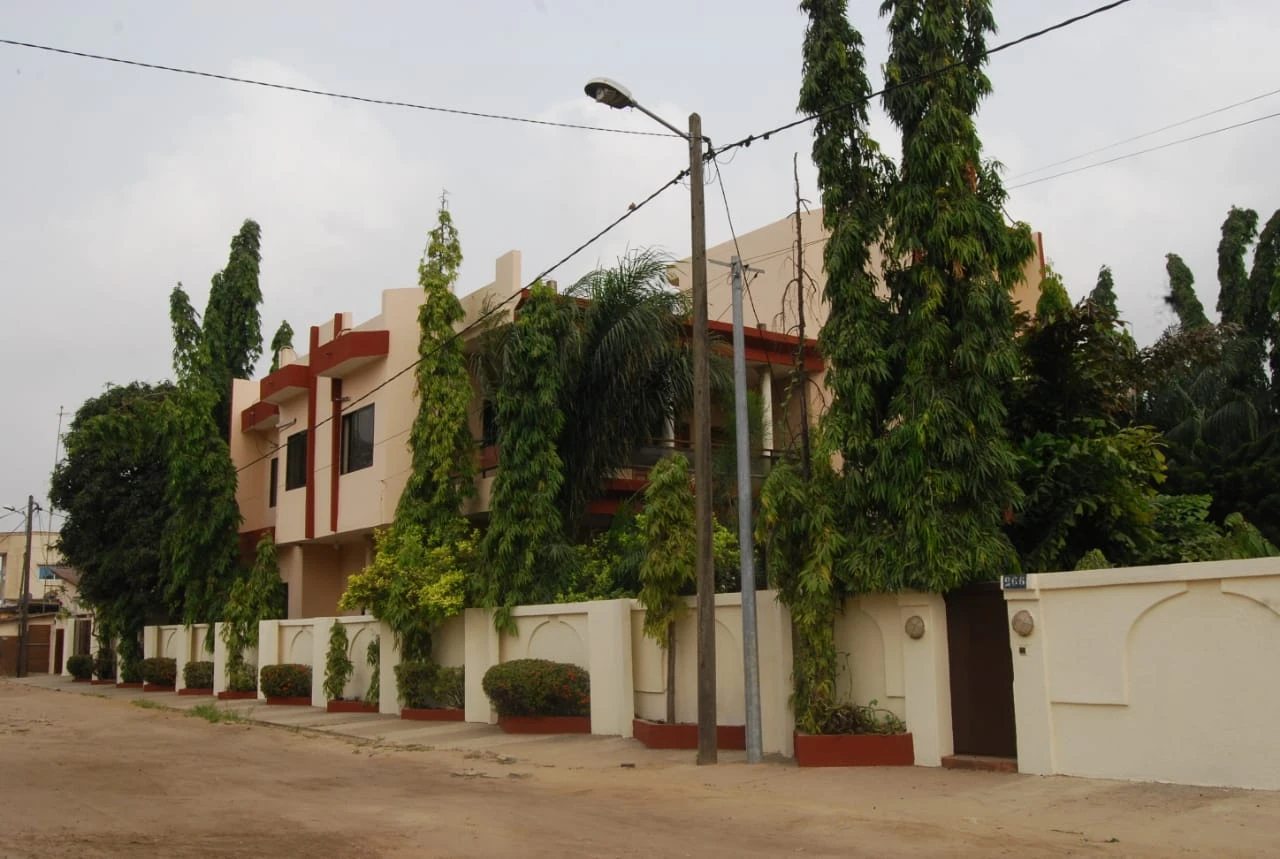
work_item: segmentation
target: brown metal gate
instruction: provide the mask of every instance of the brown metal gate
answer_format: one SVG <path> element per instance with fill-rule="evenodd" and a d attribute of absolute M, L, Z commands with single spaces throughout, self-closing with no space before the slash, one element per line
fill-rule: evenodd
<path fill-rule="evenodd" d="M 995 582 L 972 585 L 946 595 L 953 735 L 956 754 L 1016 758 L 1016 731 L 1014 714 L 1012 657 L 1007 630 L 1007 615 L 1003 594 Z"/>
<path fill-rule="evenodd" d="M 63 670 L 64 648 L 64 643 L 65 631 L 60 628 L 55 631 L 55 638 L 53 668 L 53 674 L 61 674 Z"/>
<path fill-rule="evenodd" d="M 26 668 L 26 674 L 45 674 L 49 673 L 50 626 L 45 625 L 37 626 L 33 625 L 28 627 L 28 638 Z M 0 675 L 16 677 L 19 657 L 19 639 L 17 635 L 0 637 Z"/>

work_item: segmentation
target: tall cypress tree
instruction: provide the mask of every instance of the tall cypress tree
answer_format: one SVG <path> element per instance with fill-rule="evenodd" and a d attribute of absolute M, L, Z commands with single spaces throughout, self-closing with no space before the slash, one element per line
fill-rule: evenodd
<path fill-rule="evenodd" d="M 870 497 L 875 503 L 883 534 L 856 550 L 854 568 L 864 587 L 896 590 L 907 586 L 942 592 L 970 580 L 991 578 L 1016 565 L 1016 556 L 1001 526 L 1018 499 L 1016 455 L 1006 437 L 1004 393 L 1017 369 L 1011 291 L 1034 247 L 1027 225 L 1006 226 L 1000 210 L 1006 195 L 993 164 L 985 163 L 973 120 L 980 102 L 992 89 L 982 69 L 987 35 L 996 29 L 988 0 L 886 0 L 880 10 L 888 18 L 891 43 L 884 107 L 902 134 L 902 163 L 888 195 L 889 243 L 885 270 L 893 313 L 889 340 L 891 365 L 902 368 L 887 412 L 892 417 L 870 474 Z"/>
<path fill-rule="evenodd" d="M 282 320 L 272 339 L 270 346 L 271 352 L 271 359 L 270 372 L 274 372 L 280 368 L 279 353 L 285 349 L 293 349 L 293 340 L 294 332 L 287 320 Z"/>
<path fill-rule="evenodd" d="M 1250 310 L 1248 276 L 1245 265 L 1246 254 L 1257 235 L 1258 213 L 1250 209 L 1242 209 L 1232 206 L 1221 228 L 1221 239 L 1217 250 L 1219 292 L 1216 305 L 1223 323 L 1244 327 Z"/>
<path fill-rule="evenodd" d="M 1104 265 L 1100 268 L 1097 278 L 1096 285 L 1090 293 L 1089 299 L 1112 316 L 1117 315 L 1117 297 L 1114 290 L 1114 281 L 1112 272 L 1109 266 Z"/>
<path fill-rule="evenodd" d="M 1180 326 L 1185 330 L 1192 330 L 1205 327 L 1210 324 L 1205 314 L 1203 306 L 1194 290 L 1194 276 L 1180 256 L 1170 252 L 1166 257 L 1166 268 L 1170 283 L 1170 289 L 1164 300 L 1167 305 L 1173 309 L 1179 320 Z"/>
<path fill-rule="evenodd" d="M 430 542 L 445 542 L 458 535 L 462 521 L 459 509 L 465 497 L 473 491 L 475 445 L 467 422 L 472 390 L 463 343 L 453 328 L 465 315 L 454 291 L 462 256 L 458 235 L 445 201 L 442 197 L 437 225 L 430 233 L 428 245 L 418 268 L 419 283 L 424 293 L 419 312 L 419 361 L 416 370 L 418 409 L 409 439 L 413 467 L 398 505 L 396 519 L 417 525 Z"/>
<path fill-rule="evenodd" d="M 232 378 L 252 378 L 258 358 L 262 355 L 261 322 L 259 308 L 263 299 L 259 282 L 261 229 L 255 221 L 246 219 L 232 241 L 227 266 L 212 278 L 210 292 L 203 319 L 203 336 L 208 352 L 208 371 L 213 379 L 218 396 L 215 412 L 220 430 L 226 438 L 230 427 L 230 391 Z"/>
<path fill-rule="evenodd" d="M 1251 315 L 1246 321 L 1246 327 L 1255 336 L 1265 337 L 1270 343 L 1270 360 L 1273 395 L 1277 406 L 1280 407 L 1280 329 L 1277 324 L 1277 314 L 1280 310 L 1280 210 L 1276 210 L 1269 219 L 1259 236 L 1249 280 L 1250 306 Z"/>

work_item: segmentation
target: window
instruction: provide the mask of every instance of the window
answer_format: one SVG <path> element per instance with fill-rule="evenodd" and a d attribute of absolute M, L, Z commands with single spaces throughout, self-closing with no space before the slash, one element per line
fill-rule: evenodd
<path fill-rule="evenodd" d="M 291 490 L 305 486 L 307 482 L 307 431 L 303 430 L 290 436 L 287 441 L 285 487 L 286 491 Z"/>
<path fill-rule="evenodd" d="M 276 507 L 278 498 L 279 464 L 279 457 L 271 458 L 270 465 L 270 469 L 268 501 L 268 506 L 272 508 Z"/>
<path fill-rule="evenodd" d="M 369 467 L 373 464 L 374 430 L 374 407 L 370 405 L 353 412 L 343 415 L 340 470 L 344 474 L 353 471 Z"/>
<path fill-rule="evenodd" d="M 38 568 L 38 579 L 40 580 L 47 581 L 56 579 L 56 575 L 51 567 L 44 565 L 40 565 Z"/>

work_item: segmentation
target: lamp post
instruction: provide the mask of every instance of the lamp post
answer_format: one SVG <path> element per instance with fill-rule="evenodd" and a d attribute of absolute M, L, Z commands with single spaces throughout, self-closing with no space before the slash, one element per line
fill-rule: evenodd
<path fill-rule="evenodd" d="M 588 82 L 584 89 L 589 97 L 614 109 L 635 108 L 687 141 L 689 152 L 689 175 L 691 198 L 691 246 L 692 276 L 693 446 L 696 538 L 695 571 L 697 590 L 697 662 L 698 764 L 711 764 L 717 762 L 716 711 L 716 675 L 714 609 L 715 585 L 712 544 L 709 354 L 704 190 L 703 179 L 703 144 L 711 142 L 702 135 L 700 115 L 690 113 L 687 133 L 640 105 L 624 86 L 605 78 L 597 78 Z"/>

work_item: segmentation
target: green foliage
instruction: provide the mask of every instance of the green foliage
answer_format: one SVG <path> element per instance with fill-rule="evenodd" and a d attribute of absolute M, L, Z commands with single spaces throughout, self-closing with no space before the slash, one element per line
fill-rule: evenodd
<path fill-rule="evenodd" d="M 1112 272 L 1109 266 L 1104 265 L 1100 268 L 1095 286 L 1089 295 L 1090 301 L 1114 316 L 1118 315 L 1117 304 L 1117 298 L 1114 288 L 1114 280 Z"/>
<path fill-rule="evenodd" d="M 347 654 L 349 642 L 345 627 L 340 621 L 335 620 L 330 630 L 323 687 L 327 700 L 342 700 L 346 685 L 353 671 L 354 666 Z"/>
<path fill-rule="evenodd" d="M 538 659 L 520 659 L 492 666 L 486 673 L 481 686 L 500 716 L 589 716 L 590 683 L 587 671 L 575 665 Z"/>
<path fill-rule="evenodd" d="M 1280 555 L 1280 550 L 1263 535 L 1260 530 L 1247 521 L 1240 513 L 1232 513 L 1225 518 L 1224 524 L 1225 532 L 1220 553 L 1223 559 L 1244 559 L 1262 557 L 1272 557 Z"/>
<path fill-rule="evenodd" d="M 831 708 L 825 715 L 817 733 L 826 734 L 856 734 L 893 735 L 906 733 L 906 726 L 903 720 L 891 711 L 877 706 L 878 701 L 872 700 L 867 705 L 845 704 Z"/>
<path fill-rule="evenodd" d="M 1166 257 L 1166 268 L 1170 282 L 1170 291 L 1164 300 L 1175 312 L 1183 329 L 1192 330 L 1210 325 L 1202 305 L 1194 289 L 1194 276 L 1179 255 L 1170 252 Z"/>
<path fill-rule="evenodd" d="M 436 227 L 430 232 L 428 245 L 418 268 L 418 280 L 424 294 L 419 310 L 419 359 L 416 369 L 418 410 L 408 439 L 413 465 L 396 511 L 396 524 L 421 527 L 429 547 L 445 543 L 466 529 L 459 510 L 464 499 L 473 491 L 474 447 L 468 423 L 468 411 L 473 393 L 462 339 L 456 336 L 454 326 L 464 317 L 463 309 L 454 292 L 462 255 L 457 232 L 445 202 L 442 198 Z"/>
<path fill-rule="evenodd" d="M 577 557 L 564 579 L 554 602 L 563 603 L 635 597 L 641 589 L 640 569 L 645 555 L 642 527 L 643 514 L 636 514 L 625 506 L 614 518 L 608 530 L 597 533 L 588 541 L 575 547 Z"/>
<path fill-rule="evenodd" d="M 1036 307 L 1036 314 L 1037 320 L 1055 320 L 1072 311 L 1072 303 L 1060 277 L 1050 268 L 1046 267 L 1040 290 L 1040 295 Z"/>
<path fill-rule="evenodd" d="M 87 680 L 92 677 L 94 669 L 94 662 L 93 657 L 87 654 L 79 654 L 68 657 L 66 665 L 67 670 L 75 680 Z"/>
<path fill-rule="evenodd" d="M 793 699 L 797 730 L 808 733 L 819 733 L 827 713 L 837 704 L 836 684 L 838 661 L 834 638 L 834 618 L 849 590 L 849 575 L 841 576 L 838 568 L 847 557 L 848 546 L 844 528 L 837 523 L 834 501 L 840 488 L 838 477 L 821 457 L 814 464 L 812 477 L 806 481 L 803 474 L 788 462 L 776 465 L 764 483 L 760 499 L 760 513 L 756 527 L 756 540 L 768 556 L 770 585 L 778 591 L 779 598 L 790 610 L 794 638 Z"/>
<path fill-rule="evenodd" d="M 262 692 L 269 698 L 311 697 L 312 671 L 310 664 L 278 664 L 263 666 L 260 671 L 260 680 Z"/>
<path fill-rule="evenodd" d="M 1249 279 L 1245 265 L 1245 257 L 1248 249 L 1257 236 L 1258 213 L 1250 209 L 1242 209 L 1232 206 L 1221 228 L 1221 240 L 1217 249 L 1219 293 L 1216 306 L 1220 314 L 1221 322 L 1243 327 L 1252 314 L 1252 305 L 1249 287 Z"/>
<path fill-rule="evenodd" d="M 202 703 L 191 708 L 186 713 L 190 716 L 203 719 L 211 723 L 240 723 L 245 721 L 244 717 L 235 711 L 223 709 L 212 703 Z"/>
<path fill-rule="evenodd" d="M 64 560 L 80 572 L 79 601 L 93 608 L 99 630 L 108 638 L 137 639 L 145 625 L 171 622 L 165 601 L 161 535 L 171 508 L 165 500 L 169 455 L 163 418 L 166 400 L 174 394 L 172 385 L 135 383 L 111 387 L 101 395 L 88 399 L 77 411 L 64 437 L 65 455 L 52 474 L 50 499 L 65 516 L 57 545 Z"/>
<path fill-rule="evenodd" d="M 172 363 L 177 378 L 187 378 L 197 372 L 197 362 L 201 345 L 201 331 L 199 317 L 180 281 L 170 293 L 169 306 L 169 314 L 174 342 L 172 354 Z"/>
<path fill-rule="evenodd" d="M 1077 563 L 1074 569 L 1079 570 L 1093 570 L 1113 568 L 1113 565 L 1102 551 L 1097 549 L 1093 549 L 1084 554 Z"/>
<path fill-rule="evenodd" d="M 259 281 L 261 230 L 256 222 L 246 219 L 236 236 L 232 238 L 227 266 L 212 278 L 208 300 L 202 321 L 201 346 L 208 354 L 206 373 L 218 399 L 214 411 L 221 437 L 226 438 L 230 430 L 230 407 L 231 379 L 252 379 L 257 361 L 263 351 L 259 307 L 263 301 Z"/>
<path fill-rule="evenodd" d="M 140 668 L 143 681 L 149 684 L 171 687 L 175 685 L 177 673 L 176 659 L 167 657 L 153 657 L 142 660 Z"/>
<path fill-rule="evenodd" d="M 294 332 L 287 320 L 282 320 L 270 343 L 271 357 L 270 372 L 275 372 L 280 368 L 279 353 L 285 349 L 292 349 Z"/>
<path fill-rule="evenodd" d="M 242 652 L 229 653 L 226 668 L 227 687 L 230 692 L 253 692 L 257 690 L 257 668 L 245 660 Z"/>
<path fill-rule="evenodd" d="M 690 469 L 684 456 L 673 454 L 659 461 L 650 472 L 650 481 L 645 493 L 644 527 L 645 553 L 640 573 L 642 586 L 638 598 L 646 610 L 643 633 L 664 647 L 669 646 L 670 628 L 686 608 L 681 596 L 695 585 L 695 521 Z"/>
<path fill-rule="evenodd" d="M 214 663 L 210 661 L 192 661 L 185 664 L 183 669 L 184 687 L 194 689 L 212 689 L 214 677 Z"/>
<path fill-rule="evenodd" d="M 94 664 L 93 672 L 96 678 L 100 680 L 114 680 L 116 675 L 115 655 L 108 649 L 104 648 L 100 648 L 94 658 Z"/>
<path fill-rule="evenodd" d="M 408 708 L 463 708 L 465 698 L 464 671 L 462 667 L 443 667 L 429 661 L 403 662 L 396 666 L 397 687 L 402 705 Z"/>
<path fill-rule="evenodd" d="M 232 585 L 225 607 L 222 630 L 223 639 L 227 646 L 228 658 L 226 670 L 229 685 L 234 671 L 247 671 L 243 658 L 244 648 L 257 646 L 260 621 L 284 618 L 286 614 L 285 596 L 279 573 L 276 546 L 271 534 L 264 534 L 257 544 L 254 564 L 247 577 L 238 580 Z M 250 679 L 249 689 L 237 689 L 233 686 L 233 691 L 249 691 L 256 687 Z"/>
<path fill-rule="evenodd" d="M 439 625 L 465 608 L 467 582 L 476 572 L 476 537 L 470 532 L 449 544 L 431 546 L 420 525 L 397 524 L 375 534 L 376 548 L 373 562 L 361 572 L 351 576 L 338 606 L 345 610 L 363 610 L 388 623 L 399 642 L 403 658 L 410 660 L 430 658 L 432 633 Z"/>
<path fill-rule="evenodd" d="M 380 637 L 376 636 L 370 641 L 366 651 L 366 663 L 371 670 L 371 678 L 369 687 L 364 698 L 365 703 L 378 707 L 380 700 L 380 680 L 381 676 L 380 647 Z"/>
<path fill-rule="evenodd" d="M 119 681 L 125 683 L 137 683 L 143 681 L 141 655 L 125 654 L 122 646 L 119 665 Z"/>
<path fill-rule="evenodd" d="M 465 706 L 465 672 L 463 666 L 441 666 L 437 671 L 433 695 L 435 701 L 439 702 L 440 706 L 459 709 Z"/>
<path fill-rule="evenodd" d="M 501 467 L 494 482 L 489 526 L 482 540 L 479 588 L 480 604 L 499 608 L 494 620 L 499 629 L 514 630 L 508 610 L 515 605 L 553 600 L 559 571 L 567 554 L 563 517 L 557 501 L 564 483 L 563 463 L 556 443 L 566 420 L 561 405 L 563 373 L 559 348 L 566 331 L 560 298 L 547 285 L 535 284 L 503 344 L 501 385 L 496 404 Z"/>

